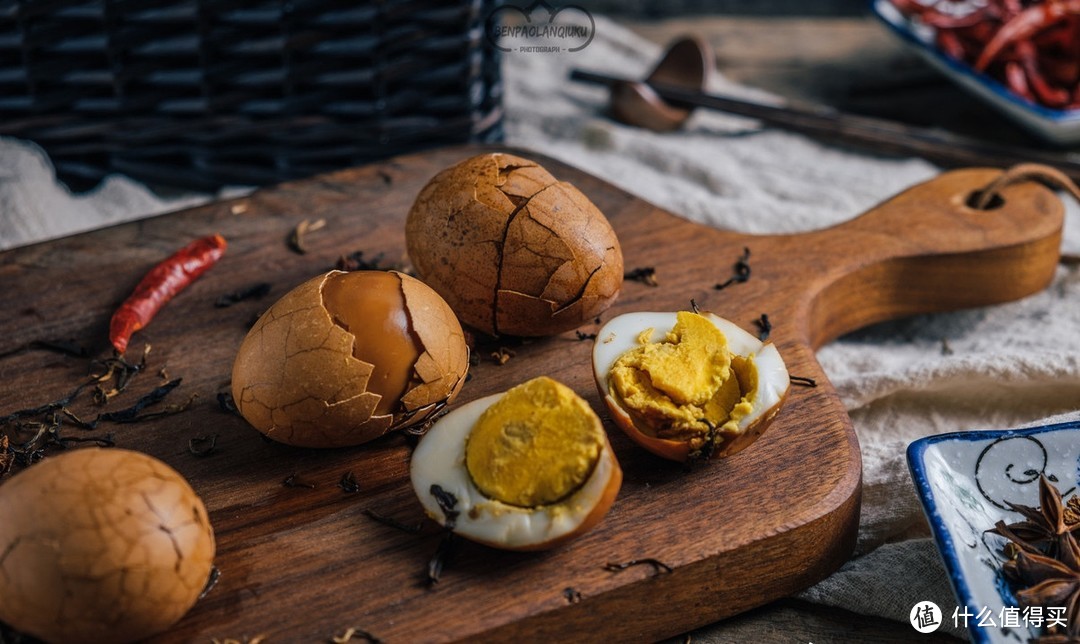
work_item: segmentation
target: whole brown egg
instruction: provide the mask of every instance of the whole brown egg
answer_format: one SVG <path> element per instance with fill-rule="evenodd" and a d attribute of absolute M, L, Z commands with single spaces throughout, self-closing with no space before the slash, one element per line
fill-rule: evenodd
<path fill-rule="evenodd" d="M 491 335 L 546 336 L 574 329 L 607 309 L 618 295 L 623 279 L 623 256 L 613 229 L 599 209 L 573 185 L 558 180 L 535 162 L 514 155 L 495 153 L 471 157 L 439 173 L 421 190 L 407 218 L 406 239 L 408 254 L 419 276 L 446 300 L 464 323 Z"/>
<path fill-rule="evenodd" d="M 0 484 L 0 619 L 15 629 L 49 642 L 131 642 L 163 631 L 173 625 L 194 605 L 210 578 L 216 545 L 204 504 L 181 475 L 161 461 L 142 453 L 115 448 L 86 448 L 48 457 Z"/>

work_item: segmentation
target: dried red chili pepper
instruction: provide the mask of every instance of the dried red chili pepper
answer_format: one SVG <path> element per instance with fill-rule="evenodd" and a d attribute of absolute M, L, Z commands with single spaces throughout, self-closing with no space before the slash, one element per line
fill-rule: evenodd
<path fill-rule="evenodd" d="M 977 71 L 985 71 L 988 66 L 1004 49 L 1016 43 L 1029 40 L 1039 32 L 1064 20 L 1070 16 L 1080 14 L 1080 0 L 1048 0 L 1047 2 L 1029 7 L 1007 21 L 987 44 L 974 66 Z"/>
<path fill-rule="evenodd" d="M 158 311 L 179 292 L 212 266 L 224 253 L 227 243 L 221 235 L 216 234 L 195 240 L 150 270 L 137 285 L 134 291 L 113 314 L 110 325 L 110 342 L 120 354 L 124 353 L 132 334 L 147 325 Z"/>
<path fill-rule="evenodd" d="M 969 64 L 976 71 L 990 75 L 1006 85 L 1013 93 L 1029 101 L 1055 109 L 1069 109 L 1080 107 L 1080 64 L 1077 60 L 1077 45 L 1080 41 L 1080 0 L 890 0 L 902 14 L 934 30 L 934 43 L 945 55 Z"/>

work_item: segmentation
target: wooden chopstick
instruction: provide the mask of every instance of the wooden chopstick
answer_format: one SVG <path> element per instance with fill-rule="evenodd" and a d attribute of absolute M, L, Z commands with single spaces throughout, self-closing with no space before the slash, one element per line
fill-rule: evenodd
<path fill-rule="evenodd" d="M 1007 167 L 1020 163 L 1041 163 L 1058 168 L 1076 182 L 1080 182 L 1080 157 L 1067 153 L 994 144 L 935 129 L 907 125 L 883 119 L 852 115 L 825 107 L 810 108 L 790 106 L 777 106 L 726 96 L 707 94 L 674 86 L 654 83 L 650 85 L 662 98 L 681 107 L 701 107 L 756 119 L 774 126 L 807 134 L 831 142 L 840 142 L 879 153 L 919 156 L 945 166 L 980 166 Z M 635 81 L 583 70 L 576 69 L 571 72 L 570 80 L 603 85 Z"/>

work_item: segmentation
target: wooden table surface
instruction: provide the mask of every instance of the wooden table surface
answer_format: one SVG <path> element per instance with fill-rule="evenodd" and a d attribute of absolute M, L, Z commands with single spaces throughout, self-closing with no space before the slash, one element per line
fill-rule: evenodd
<path fill-rule="evenodd" d="M 653 42 L 664 45 L 682 34 L 695 33 L 706 39 L 716 51 L 717 68 L 730 79 L 798 101 L 825 104 L 852 113 L 889 118 L 916 125 L 942 127 L 959 133 L 1001 143 L 1037 146 L 1038 141 L 949 82 L 903 46 L 871 16 L 859 17 L 724 17 L 698 16 L 652 21 L 625 18 L 619 22 Z M 908 624 L 787 598 L 682 637 L 697 642 L 756 642 L 762 644 L 797 642 L 910 642 L 916 635 L 922 642 L 958 642 L 957 638 L 940 633 L 918 636 Z"/>

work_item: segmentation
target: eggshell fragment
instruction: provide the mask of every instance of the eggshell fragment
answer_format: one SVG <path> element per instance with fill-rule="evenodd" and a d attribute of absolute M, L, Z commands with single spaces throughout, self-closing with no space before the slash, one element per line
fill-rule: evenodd
<path fill-rule="evenodd" d="M 208 582 L 215 552 L 214 537 L 204 505 L 185 480 L 176 471 L 151 456 L 126 450 L 92 448 L 75 450 L 45 459 L 0 485 L 0 620 L 21 631 L 50 642 L 131 642 L 163 631 L 178 621 L 192 607 Z"/>
<path fill-rule="evenodd" d="M 598 389 L 616 424 L 633 440 L 646 449 L 665 458 L 681 462 L 688 460 L 694 451 L 689 442 L 662 438 L 624 407 L 609 385 L 609 373 L 620 356 L 637 346 L 639 334 L 652 328 L 651 341 L 655 342 L 664 337 L 675 326 L 677 314 L 672 312 L 633 312 L 612 318 L 598 331 L 593 350 L 593 372 Z M 752 444 L 769 426 L 782 407 L 790 387 L 790 378 L 783 360 L 774 344 L 762 341 L 730 321 L 710 313 L 701 313 L 723 333 L 733 356 L 752 356 L 757 374 L 757 387 L 750 397 L 752 412 L 739 421 L 736 432 L 718 435 L 708 458 L 730 456 Z"/>
<path fill-rule="evenodd" d="M 240 347 L 233 366 L 232 389 L 238 410 L 251 425 L 276 441 L 303 447 L 335 447 L 361 444 L 394 430 L 420 422 L 454 398 L 463 385 L 468 367 L 468 350 L 460 324 L 447 304 L 437 294 L 417 279 L 391 271 L 330 272 L 301 284 L 277 301 L 254 325 Z M 407 384 L 393 396 L 376 393 L 395 379 Z M 339 299 L 329 303 L 327 293 L 338 285 L 337 279 L 345 281 Z M 378 356 L 379 365 L 365 360 L 368 355 Z M 331 312 L 335 306 L 352 309 Z"/>
<path fill-rule="evenodd" d="M 606 310 L 618 295 L 623 278 L 623 259 L 616 235 L 602 213 L 575 186 L 558 180 L 535 162 L 512 155 L 495 153 L 470 158 L 437 174 L 420 192 L 406 220 L 406 241 L 410 258 L 421 278 L 444 297 L 463 322 L 491 335 L 542 336 L 571 330 Z"/>

